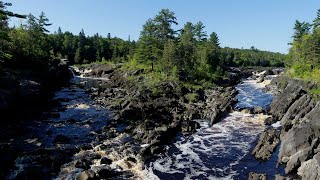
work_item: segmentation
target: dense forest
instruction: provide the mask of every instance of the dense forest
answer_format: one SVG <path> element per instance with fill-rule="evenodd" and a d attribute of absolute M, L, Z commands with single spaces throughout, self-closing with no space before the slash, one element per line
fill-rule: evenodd
<path fill-rule="evenodd" d="M 125 40 L 113 36 L 112 38 L 110 32 L 106 38 L 98 34 L 87 37 L 83 28 L 77 36 L 72 33 L 67 31 L 63 32 L 61 27 L 51 35 L 47 29 L 51 24 L 43 12 L 37 17 L 31 14 L 26 16 L 13 13 L 6 9 L 12 4 L 0 1 L 1 24 L 1 48 L 0 55 L 2 66 L 15 67 L 30 67 L 34 68 L 45 65 L 52 60 L 57 59 L 67 58 L 71 64 L 86 64 L 94 62 L 102 62 L 121 63 L 130 62 L 130 65 L 135 66 L 142 65 L 152 69 L 151 71 L 162 73 L 171 76 L 178 76 L 193 80 L 204 80 L 215 81 L 224 74 L 224 69 L 229 66 L 283 66 L 286 56 L 282 54 L 264 51 L 261 51 L 253 47 L 249 49 L 221 48 L 218 36 L 215 32 L 209 33 L 205 32 L 205 25 L 200 21 L 196 23 L 187 22 L 182 29 L 174 28 L 178 23 L 175 13 L 167 9 L 163 9 L 153 18 L 147 20 L 143 27 L 138 41 L 136 42 L 129 39 Z M 9 27 L 8 22 L 11 17 L 24 18 L 27 20 L 18 27 Z"/>
<path fill-rule="evenodd" d="M 287 65 L 291 68 L 290 73 L 292 75 L 295 77 L 310 79 L 320 82 L 320 9 L 318 9 L 316 18 L 311 22 L 313 23 L 296 21 L 294 26 L 294 30 L 293 41 L 290 43 L 292 46 L 289 53 L 290 60 Z"/>

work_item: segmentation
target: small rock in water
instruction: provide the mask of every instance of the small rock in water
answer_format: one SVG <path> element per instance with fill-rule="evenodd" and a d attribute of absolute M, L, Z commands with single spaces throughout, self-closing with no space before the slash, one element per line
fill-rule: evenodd
<path fill-rule="evenodd" d="M 266 180 L 267 179 L 266 176 L 267 178 L 266 174 L 262 174 L 251 172 L 249 174 L 248 180 Z"/>
<path fill-rule="evenodd" d="M 39 139 L 37 138 L 33 138 L 35 139 L 30 139 L 24 140 L 30 144 L 35 142 Z"/>
<path fill-rule="evenodd" d="M 255 107 L 253 110 L 253 114 L 259 114 L 264 113 L 264 109 L 261 107 Z"/>
<path fill-rule="evenodd" d="M 241 113 L 248 114 L 252 114 L 253 112 L 253 108 L 246 108 L 244 109 L 243 110 L 242 108 Z"/>
<path fill-rule="evenodd" d="M 275 123 L 275 119 L 274 118 L 270 116 L 271 117 L 267 117 L 264 121 L 265 125 L 273 125 L 271 124 Z"/>
<path fill-rule="evenodd" d="M 262 76 L 257 79 L 257 83 L 262 83 L 264 80 L 264 76 Z"/>
<path fill-rule="evenodd" d="M 149 146 L 149 144 L 142 144 L 141 147 L 143 148 Z"/>
<path fill-rule="evenodd" d="M 59 118 L 60 116 L 61 115 L 57 112 L 51 112 L 50 115 L 52 118 Z"/>
<path fill-rule="evenodd" d="M 275 175 L 275 180 L 290 180 L 290 178 L 287 178 L 282 176 L 278 174 Z"/>
<path fill-rule="evenodd" d="M 78 160 L 75 166 L 77 168 L 85 169 L 89 169 L 91 164 L 92 164 L 90 160 L 86 159 L 80 159 L 82 160 Z"/>
<path fill-rule="evenodd" d="M 281 127 L 281 122 L 279 121 L 275 123 L 270 125 L 273 126 L 271 127 L 277 128 Z"/>
<path fill-rule="evenodd" d="M 103 164 L 110 165 L 112 162 L 112 160 L 108 159 L 110 158 L 104 157 L 101 159 L 101 164 Z"/>

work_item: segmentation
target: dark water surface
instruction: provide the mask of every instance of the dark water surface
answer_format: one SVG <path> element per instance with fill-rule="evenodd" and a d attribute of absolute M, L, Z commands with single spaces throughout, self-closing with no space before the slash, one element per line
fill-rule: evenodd
<path fill-rule="evenodd" d="M 75 77 L 70 81 L 70 86 L 63 88 L 55 93 L 54 97 L 51 102 L 54 104 L 44 115 L 40 120 L 27 122 L 22 124 L 23 132 L 20 136 L 13 136 L 10 142 L 10 145 L 19 150 L 19 156 L 15 161 L 15 166 L 7 178 L 9 179 L 13 179 L 20 176 L 21 172 L 25 171 L 25 169 L 36 166 L 43 168 L 42 171 L 49 171 L 45 169 L 53 167 L 46 167 L 44 162 L 43 153 L 50 151 L 55 152 L 56 150 L 68 152 L 67 150 L 76 149 L 87 144 L 89 145 L 94 141 L 96 132 L 106 125 L 109 119 L 110 111 L 94 102 L 86 91 L 84 90 L 89 87 L 93 88 L 97 86 L 98 82 L 103 80 L 93 79 L 87 78 Z M 49 174 L 44 178 L 50 178 L 52 176 Z"/>

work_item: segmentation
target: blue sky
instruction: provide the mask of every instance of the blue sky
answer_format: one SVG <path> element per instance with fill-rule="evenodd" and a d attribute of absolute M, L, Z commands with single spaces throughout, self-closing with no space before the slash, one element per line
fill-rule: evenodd
<path fill-rule="evenodd" d="M 75 0 L 6 0 L 14 4 L 9 10 L 20 13 L 39 15 L 41 11 L 45 12 L 50 21 L 54 24 L 48 29 L 53 33 L 60 26 L 63 31 L 68 31 L 78 34 L 83 27 L 86 35 L 92 35 L 97 32 L 105 37 L 110 32 L 112 36 L 116 36 L 125 39 L 130 35 L 132 39 L 137 40 L 143 25 L 148 18 L 153 18 L 162 8 L 167 8 L 176 13 L 179 24 L 173 28 L 182 28 L 183 24 L 189 21 L 195 23 L 202 20 L 209 35 L 214 30 L 218 35 L 222 46 L 241 48 L 249 48 L 253 46 L 259 49 L 287 53 L 289 48 L 287 44 L 291 39 L 295 20 L 306 21 L 310 22 L 315 18 L 317 9 L 320 8 L 320 0 L 191 0 L 97 0 L 93 1 Z M 11 24 L 20 24 L 20 20 L 12 20 Z"/>

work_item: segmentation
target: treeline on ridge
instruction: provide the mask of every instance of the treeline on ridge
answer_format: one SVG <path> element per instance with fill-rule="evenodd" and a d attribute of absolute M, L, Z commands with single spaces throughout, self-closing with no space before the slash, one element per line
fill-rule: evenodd
<path fill-rule="evenodd" d="M 209 34 L 205 31 L 205 27 L 202 22 L 193 23 L 187 22 L 182 29 L 177 29 L 173 27 L 178 24 L 177 19 L 174 13 L 167 9 L 162 9 L 154 18 L 147 20 L 143 26 L 138 42 L 131 41 L 130 37 L 126 40 L 111 36 L 103 37 L 97 33 L 92 36 L 86 36 L 83 29 L 77 36 L 68 31 L 64 32 L 60 28 L 51 35 L 47 29 L 51 24 L 45 14 L 42 12 L 38 18 L 32 15 L 25 16 L 14 14 L 6 9 L 12 4 L 0 1 L 1 25 L 1 40 L 0 58 L 2 66 L 35 67 L 48 64 L 51 60 L 67 58 L 71 64 L 85 64 L 95 62 L 105 62 L 120 63 L 131 62 L 132 65 L 142 64 L 153 71 L 163 73 L 169 76 L 175 76 L 183 77 L 190 80 L 203 80 L 215 81 L 224 75 L 224 68 L 230 66 L 283 66 L 286 56 L 282 54 L 264 51 L 261 51 L 253 47 L 249 49 L 221 48 L 218 36 L 215 32 Z M 8 22 L 10 17 L 26 18 L 26 22 L 17 27 L 9 27 Z"/>

